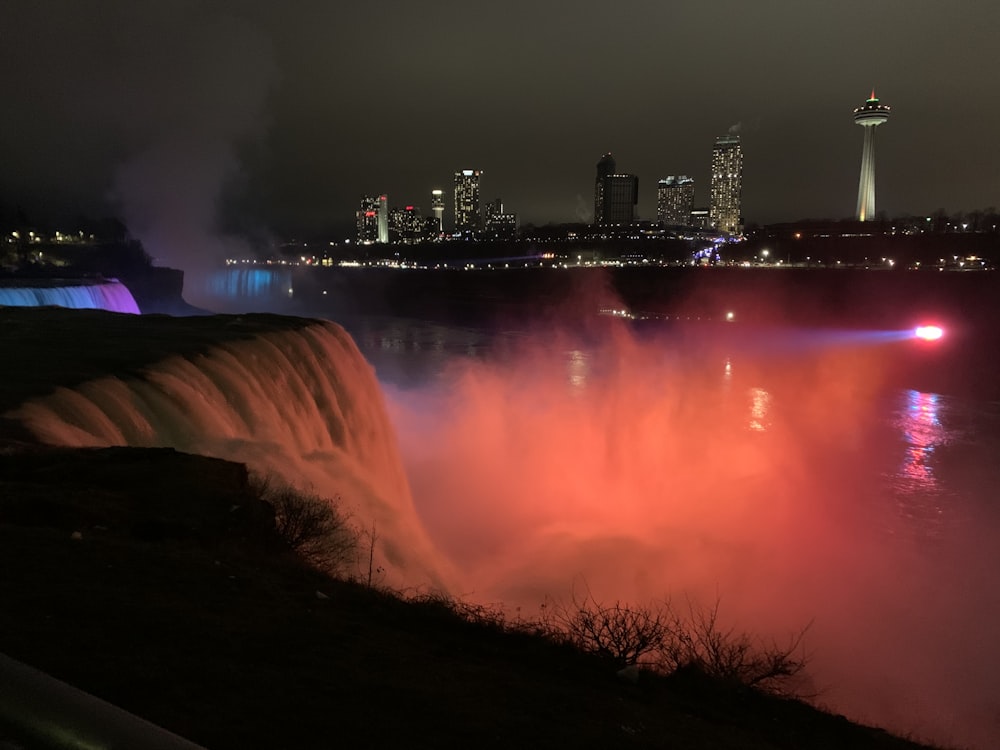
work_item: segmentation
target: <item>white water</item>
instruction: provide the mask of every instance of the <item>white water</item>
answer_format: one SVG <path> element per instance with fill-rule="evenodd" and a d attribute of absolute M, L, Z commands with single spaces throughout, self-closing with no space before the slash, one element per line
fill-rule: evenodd
<path fill-rule="evenodd" d="M 53 306 L 75 309 L 98 309 L 115 312 L 139 314 L 140 310 L 131 293 L 125 285 L 116 281 L 108 281 L 99 283 L 83 285 L 24 287 L 0 286 L 0 306 L 30 307 Z"/>
<path fill-rule="evenodd" d="M 327 497 L 338 497 L 362 530 L 375 525 L 377 562 L 385 571 L 384 581 L 390 585 L 441 585 L 443 579 L 416 516 L 381 392 L 373 371 L 346 333 L 333 323 L 316 323 L 302 329 L 221 344 L 205 354 L 171 357 L 151 367 L 141 379 L 104 377 L 71 389 L 59 388 L 53 395 L 25 403 L 10 415 L 22 421 L 40 440 L 52 444 L 82 447 L 112 446 L 163 447 L 242 462 L 251 468 Z"/>

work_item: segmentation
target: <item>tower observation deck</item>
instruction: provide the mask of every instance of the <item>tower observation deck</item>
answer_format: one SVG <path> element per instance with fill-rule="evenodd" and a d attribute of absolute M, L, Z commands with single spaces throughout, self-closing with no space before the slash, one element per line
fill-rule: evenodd
<path fill-rule="evenodd" d="M 890 108 L 880 103 L 873 90 L 870 97 L 864 105 L 854 110 L 854 122 L 864 128 L 864 137 L 857 206 L 857 217 L 859 221 L 871 220 L 875 214 L 875 128 L 889 120 Z"/>

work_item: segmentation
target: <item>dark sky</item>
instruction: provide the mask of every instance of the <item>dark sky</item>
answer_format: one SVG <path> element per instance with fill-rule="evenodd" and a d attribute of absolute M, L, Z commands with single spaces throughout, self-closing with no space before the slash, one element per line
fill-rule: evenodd
<path fill-rule="evenodd" d="M 264 235 L 321 232 L 349 224 L 362 193 L 388 192 L 391 206 L 413 203 L 427 211 L 432 187 L 450 188 L 455 169 L 483 169 L 483 200 L 499 197 L 527 223 L 590 218 L 595 162 L 611 149 L 620 169 L 640 176 L 640 217 L 654 218 L 656 179 L 683 172 L 696 178 L 697 204 L 705 204 L 713 138 L 738 127 L 745 150 L 744 216 L 755 222 L 849 216 L 855 208 L 862 133 L 850 117 L 874 86 L 893 118 L 877 132 L 877 209 L 893 214 L 976 209 L 1000 204 L 1000 97 L 996 78 L 1000 4 L 992 0 L 830 0 L 618 0 L 476 2 L 391 0 L 351 4 L 331 0 L 208 2 L 197 0 L 7 0 L 0 32 L 0 209 L 20 204 L 38 214 L 117 212 L 139 234 L 180 243 L 218 227 L 219 208 L 230 226 Z"/>

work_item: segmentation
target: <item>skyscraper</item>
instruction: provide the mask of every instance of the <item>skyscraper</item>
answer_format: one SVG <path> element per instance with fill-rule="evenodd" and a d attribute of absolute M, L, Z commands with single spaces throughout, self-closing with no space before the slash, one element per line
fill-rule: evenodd
<path fill-rule="evenodd" d="M 717 138 L 713 149 L 711 181 L 710 216 L 711 227 L 719 231 L 737 234 L 742 231 L 741 203 L 743 167 L 743 157 L 740 136 L 730 134 Z"/>
<path fill-rule="evenodd" d="M 875 214 L 875 128 L 888 120 L 890 108 L 880 103 L 873 89 L 870 97 L 863 106 L 854 110 L 855 123 L 864 127 L 864 137 L 857 206 L 857 217 L 859 221 L 871 220 Z"/>
<path fill-rule="evenodd" d="M 386 195 L 376 197 L 372 196 L 366 196 L 361 199 L 360 207 L 356 214 L 357 222 L 357 244 L 365 244 L 384 243 L 388 242 L 388 232 L 386 200 Z"/>
<path fill-rule="evenodd" d="M 598 163 L 595 184 L 595 206 L 594 221 L 595 225 L 628 225 L 635 221 L 635 206 L 637 202 L 638 178 L 634 175 L 617 173 L 615 161 L 610 153 L 604 155 Z"/>
<path fill-rule="evenodd" d="M 461 232 L 478 230 L 481 226 L 480 201 L 480 183 L 481 171 L 465 169 L 455 173 L 455 230 Z"/>
<path fill-rule="evenodd" d="M 691 224 L 691 216 L 694 206 L 695 187 L 693 179 L 685 175 L 679 176 L 669 176 L 658 181 L 657 202 L 657 221 L 666 225 L 687 226 Z"/>
<path fill-rule="evenodd" d="M 437 227 L 436 231 L 439 233 L 443 231 L 444 199 L 442 189 L 432 189 L 431 209 L 433 218 L 437 220 Z"/>
<path fill-rule="evenodd" d="M 395 241 L 402 244 L 415 244 L 424 240 L 425 236 L 426 223 L 421 216 L 419 208 L 413 205 L 408 205 L 402 208 L 394 208 L 390 211 L 389 224 L 395 236 Z"/>
<path fill-rule="evenodd" d="M 377 229 L 377 242 L 380 244 L 387 244 L 389 240 L 388 215 L 387 195 L 383 194 L 378 197 L 377 220 L 378 220 Z"/>
<path fill-rule="evenodd" d="M 492 239 L 515 239 L 517 231 L 517 217 L 516 213 L 505 212 L 502 200 L 499 198 L 487 203 L 485 207 L 485 231 L 487 236 Z"/>

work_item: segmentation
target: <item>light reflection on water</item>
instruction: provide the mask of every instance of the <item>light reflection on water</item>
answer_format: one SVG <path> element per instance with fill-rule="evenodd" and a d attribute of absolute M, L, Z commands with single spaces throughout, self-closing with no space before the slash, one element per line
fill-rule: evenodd
<path fill-rule="evenodd" d="M 933 463 L 935 450 L 948 441 L 948 435 L 940 420 L 940 395 L 910 390 L 905 393 L 906 404 L 904 409 L 896 420 L 906 444 L 905 453 L 898 473 L 900 489 L 907 488 L 926 493 L 940 490 Z"/>
<path fill-rule="evenodd" d="M 752 431 L 759 432 L 763 432 L 767 430 L 771 424 L 770 417 L 770 413 L 772 402 L 772 397 L 770 393 L 764 389 L 759 387 L 752 387 L 749 391 L 750 406 L 749 407 L 749 427 Z"/>
<path fill-rule="evenodd" d="M 951 400 L 940 394 L 911 390 L 896 394 L 887 417 L 901 447 L 901 453 L 887 478 L 898 515 L 909 523 L 905 525 L 927 538 L 939 537 L 961 520 L 962 504 L 959 492 L 941 477 L 941 473 L 946 464 L 960 459 L 961 446 L 970 436 L 957 424 L 959 417 Z"/>
<path fill-rule="evenodd" d="M 587 378 L 590 369 L 589 362 L 589 355 L 583 351 L 576 349 L 569 352 L 567 356 L 567 361 L 568 381 L 571 388 L 579 390 L 585 387 L 587 383 Z"/>

